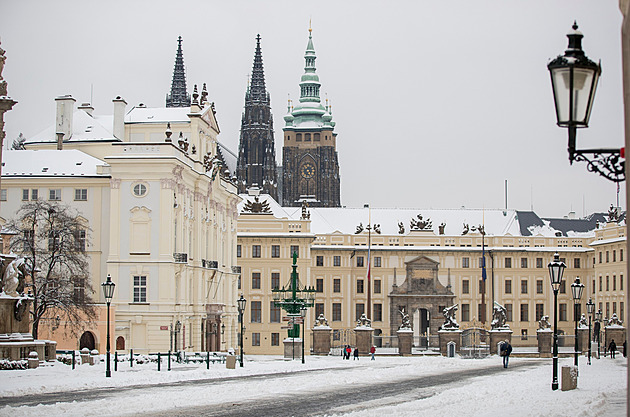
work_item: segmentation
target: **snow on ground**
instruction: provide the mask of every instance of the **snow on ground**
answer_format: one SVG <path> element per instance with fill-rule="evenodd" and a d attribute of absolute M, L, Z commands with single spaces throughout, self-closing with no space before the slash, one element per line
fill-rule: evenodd
<path fill-rule="evenodd" d="M 223 379 L 215 384 L 176 386 L 117 392 L 111 398 L 28 407 L 5 407 L 0 410 L 0 415 L 23 416 L 44 415 L 48 416 L 133 415 L 137 413 L 216 404 L 228 401 L 245 401 L 300 393 L 314 395 L 319 391 L 355 384 L 372 384 L 420 376 L 474 369 L 479 369 L 479 376 L 461 384 L 431 387 L 422 393 L 402 393 L 395 401 L 376 401 L 367 408 L 363 405 L 330 411 L 328 415 L 373 416 L 391 415 L 404 416 L 430 415 L 434 417 L 458 415 L 463 416 L 493 416 L 499 413 L 510 416 L 604 416 L 611 417 L 627 415 L 625 408 L 627 367 L 625 358 L 594 360 L 590 367 L 580 358 L 580 374 L 577 391 L 551 391 L 551 359 L 539 364 L 534 360 L 512 358 L 512 364 L 527 362 L 536 365 L 527 369 L 509 368 L 491 376 L 484 376 L 484 368 L 501 366 L 499 356 L 478 360 L 437 357 L 377 357 L 376 362 L 362 357 L 360 361 L 344 361 L 337 357 L 307 357 L 304 366 L 299 360 L 287 361 L 271 356 L 251 356 L 246 358 L 245 367 L 232 370 L 221 364 L 213 364 L 208 371 L 205 365 L 173 364 L 173 371 L 167 372 L 165 362 L 161 372 L 157 372 L 155 363 L 130 366 L 127 362 L 120 363 L 118 372 L 112 371 L 112 378 L 104 378 L 105 367 L 103 362 L 95 366 L 81 365 L 73 371 L 70 366 L 57 363 L 32 370 L 0 371 L 0 396 L 4 397 L 99 388 L 147 385 L 190 380 L 279 373 L 283 375 L 267 385 L 259 379 Z M 560 365 L 572 365 L 572 359 L 560 359 Z M 323 370 L 319 372 L 294 373 L 305 370 Z M 112 408 L 113 397 L 117 406 Z"/>

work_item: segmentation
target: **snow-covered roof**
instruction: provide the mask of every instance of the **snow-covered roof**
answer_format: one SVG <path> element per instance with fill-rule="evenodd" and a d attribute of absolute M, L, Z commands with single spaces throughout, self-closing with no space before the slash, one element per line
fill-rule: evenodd
<path fill-rule="evenodd" d="M 444 236 L 461 236 L 465 225 L 469 225 L 469 236 L 481 236 L 471 228 L 483 225 L 487 236 L 530 236 L 553 237 L 559 236 L 580 237 L 593 237 L 599 216 L 592 216 L 588 219 L 560 219 L 542 219 L 533 212 L 498 209 L 471 209 L 467 208 L 453 209 L 391 208 L 326 208 L 310 207 L 311 232 L 318 235 L 338 232 L 344 234 L 355 234 L 360 223 L 365 227 L 369 223 L 379 225 L 382 235 L 399 235 L 399 222 L 403 225 L 405 235 L 409 233 L 411 220 L 418 220 L 418 214 L 425 221 L 431 221 L 432 225 L 431 230 L 438 234 L 440 225 L 444 224 Z M 302 212 L 301 207 L 283 207 L 267 194 L 260 194 L 259 199 L 268 203 L 274 216 L 279 218 L 300 219 Z M 246 202 L 254 197 L 242 194 L 243 201 L 239 204 L 239 212 Z M 555 224 L 561 225 L 560 229 L 554 228 Z"/>
<path fill-rule="evenodd" d="M 72 134 L 70 138 L 63 141 L 100 141 L 104 140 L 115 141 L 119 141 L 114 136 L 112 132 L 113 126 L 113 115 L 103 116 L 97 116 L 88 114 L 85 110 L 78 109 L 73 112 Z M 47 128 L 26 141 L 26 143 L 57 142 L 56 130 L 56 125 L 53 124 Z"/>
<path fill-rule="evenodd" d="M 156 108 L 140 107 L 133 107 L 125 116 L 125 123 L 165 123 L 169 122 L 173 123 L 178 122 L 189 122 L 191 118 L 187 117 L 190 112 L 190 107 L 160 107 Z"/>
<path fill-rule="evenodd" d="M 235 176 L 237 165 L 237 159 L 238 161 L 237 155 L 223 144 L 218 141 L 218 148 L 231 174 Z"/>
<path fill-rule="evenodd" d="M 2 177 L 23 177 L 27 176 L 38 177 L 91 176 L 108 176 L 108 174 L 103 174 L 96 168 L 99 166 L 108 166 L 108 164 L 79 150 L 68 149 L 66 150 L 5 150 L 3 154 L 2 171 Z"/>

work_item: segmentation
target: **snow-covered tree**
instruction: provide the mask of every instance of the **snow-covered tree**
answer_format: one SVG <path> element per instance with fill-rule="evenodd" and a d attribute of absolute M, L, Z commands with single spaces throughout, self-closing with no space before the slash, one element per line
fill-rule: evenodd
<path fill-rule="evenodd" d="M 36 340 L 41 317 L 59 317 L 65 324 L 65 329 L 74 335 L 80 330 L 81 322 L 95 318 L 95 310 L 92 297 L 93 291 L 89 277 L 89 258 L 86 252 L 89 228 L 82 221 L 78 212 L 69 207 L 53 202 L 35 200 L 22 205 L 15 217 L 6 227 L 18 233 L 11 239 L 10 250 L 25 259 L 27 272 L 31 279 L 26 282 L 25 291 L 31 294 L 34 299 L 31 308 L 32 332 L 33 336 Z"/>

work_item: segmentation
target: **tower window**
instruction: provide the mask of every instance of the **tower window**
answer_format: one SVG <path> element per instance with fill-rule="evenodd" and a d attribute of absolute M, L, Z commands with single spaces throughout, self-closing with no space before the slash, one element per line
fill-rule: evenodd
<path fill-rule="evenodd" d="M 296 134 L 296 141 L 302 141 L 302 135 L 303 134 L 300 133 Z"/>
<path fill-rule="evenodd" d="M 305 137 L 304 140 L 307 141 L 311 141 L 311 134 L 309 133 L 305 133 Z"/>
<path fill-rule="evenodd" d="M 316 141 L 320 141 L 320 134 L 318 133 L 314 133 L 313 136 L 313 140 Z"/>

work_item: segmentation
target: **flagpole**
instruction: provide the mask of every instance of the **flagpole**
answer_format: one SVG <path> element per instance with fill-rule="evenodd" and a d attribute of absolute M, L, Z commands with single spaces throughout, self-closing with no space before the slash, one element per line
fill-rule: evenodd
<path fill-rule="evenodd" d="M 482 292 L 482 305 L 483 313 L 481 322 L 485 324 L 485 321 L 487 310 L 485 302 L 486 284 L 486 276 L 485 253 L 485 209 L 483 209 L 482 214 L 482 228 L 481 232 L 482 236 Z"/>
<path fill-rule="evenodd" d="M 368 224 L 368 257 L 367 261 L 368 265 L 367 274 L 367 318 L 371 320 L 371 278 L 370 274 L 371 270 L 371 231 L 372 227 L 371 220 L 371 207 L 372 206 L 368 205 L 368 215 L 369 219 Z"/>

